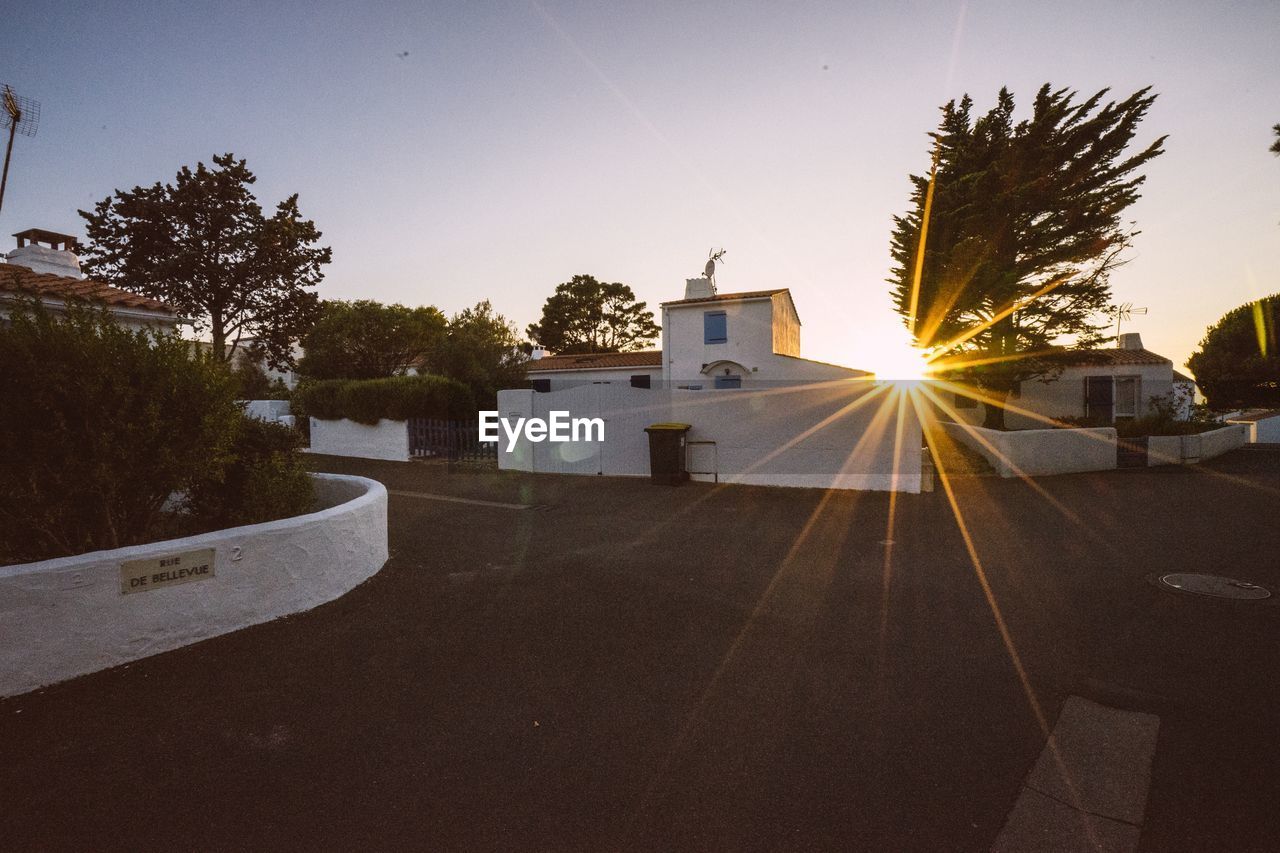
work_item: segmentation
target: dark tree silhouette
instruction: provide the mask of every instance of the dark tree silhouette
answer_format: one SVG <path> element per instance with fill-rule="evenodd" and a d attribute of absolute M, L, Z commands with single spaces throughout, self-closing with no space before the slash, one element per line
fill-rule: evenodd
<path fill-rule="evenodd" d="M 935 138 L 935 175 L 930 198 L 930 177 L 912 175 L 912 211 L 896 218 L 891 243 L 894 266 L 890 280 L 897 308 L 920 345 L 938 349 L 941 363 L 978 362 L 959 374 L 1001 403 L 1021 381 L 1053 372 L 1051 354 L 1067 335 L 1081 348 L 1103 341 L 1107 325 L 1097 320 L 1110 301 L 1109 276 L 1137 231 L 1120 216 L 1138 197 L 1144 178 L 1137 170 L 1162 152 L 1163 136 L 1132 156 L 1125 151 L 1155 98 L 1146 88 L 1121 101 L 1103 102 L 1107 89 L 1079 102 L 1075 92 L 1043 86 L 1036 95 L 1031 118 L 1015 123 L 1013 94 L 1002 88 L 993 109 L 975 119 L 970 96 L 945 104 Z M 986 405 L 986 425 L 1003 428 L 1003 405 Z M 923 257 L 918 254 L 926 203 L 930 206 Z"/>
<path fill-rule="evenodd" d="M 197 330 L 210 330 L 215 356 L 229 362 L 243 338 L 252 338 L 273 368 L 293 367 L 292 344 L 311 326 L 319 306 L 313 289 L 322 278 L 321 267 L 332 259 L 330 249 L 315 246 L 321 235 L 312 221 L 301 219 L 296 193 L 278 204 L 274 215 L 266 217 L 249 188 L 257 180 L 246 164 L 229 153 L 214 157 L 212 169 L 199 162 L 195 170 L 183 166 L 173 183 L 118 191 L 95 205 L 94 212 L 78 211 L 85 220 L 88 240 L 84 253 L 86 274 L 112 285 L 165 301 L 195 322 Z"/>
<path fill-rule="evenodd" d="M 619 282 L 603 283 L 589 275 L 575 275 L 570 281 L 558 285 L 544 305 L 540 322 L 528 326 L 527 333 L 537 344 L 556 353 L 582 353 L 619 352 L 641 349 L 650 344 L 660 331 L 645 303 L 636 301 L 634 291 L 628 286 Z"/>

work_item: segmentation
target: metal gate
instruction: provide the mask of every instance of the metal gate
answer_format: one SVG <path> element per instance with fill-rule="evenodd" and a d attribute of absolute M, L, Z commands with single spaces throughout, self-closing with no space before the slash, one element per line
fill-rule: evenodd
<path fill-rule="evenodd" d="M 410 457 L 425 459 L 439 459 L 450 462 L 484 462 L 497 460 L 497 443 L 484 443 L 479 440 L 479 421 L 452 421 L 436 419 L 415 418 L 408 421 Z"/>
<path fill-rule="evenodd" d="M 1139 437 L 1118 439 L 1116 444 L 1117 458 L 1117 468 L 1135 468 L 1148 467 L 1148 437 Z"/>

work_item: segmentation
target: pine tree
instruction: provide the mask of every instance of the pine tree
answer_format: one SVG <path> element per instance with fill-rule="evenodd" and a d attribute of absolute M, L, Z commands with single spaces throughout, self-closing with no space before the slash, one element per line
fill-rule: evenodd
<path fill-rule="evenodd" d="M 96 204 L 93 212 L 78 211 L 85 220 L 88 243 L 84 257 L 86 273 L 108 284 L 165 301 L 195 322 L 197 330 L 209 328 L 215 356 L 230 363 L 243 337 L 253 337 L 257 348 L 275 368 L 293 367 L 292 344 L 312 325 L 318 312 L 318 298 L 312 290 L 322 278 L 321 267 L 331 261 L 331 249 L 314 246 L 321 235 L 311 220 L 302 220 L 295 194 L 280 202 L 273 215 L 267 218 L 249 188 L 257 180 L 244 161 L 229 153 L 213 157 L 214 166 L 182 167 L 173 183 L 118 191 Z"/>
<path fill-rule="evenodd" d="M 620 352 L 640 349 L 649 344 L 660 331 L 645 303 L 637 301 L 631 287 L 618 282 L 601 282 L 589 275 L 576 275 L 568 282 L 557 285 L 554 294 L 545 301 L 540 322 L 528 326 L 527 333 L 532 340 L 555 353 L 583 353 Z"/>
<path fill-rule="evenodd" d="M 1036 96 L 1031 118 L 1014 124 L 1014 95 L 1002 88 L 993 109 L 975 120 L 970 96 L 945 104 L 935 139 L 932 197 L 929 177 L 912 175 L 911 213 L 896 218 L 890 247 L 895 264 L 890 279 L 897 308 L 920 346 L 935 349 L 940 364 L 972 364 L 957 373 L 1001 403 L 1020 382 L 1053 372 L 1051 355 L 1066 336 L 1079 348 L 1099 344 L 1109 323 L 1097 322 L 1110 301 L 1109 273 L 1123 262 L 1120 255 L 1138 232 L 1121 218 L 1146 178 L 1136 171 L 1162 152 L 1163 136 L 1133 156 L 1124 153 L 1156 96 L 1143 89 L 1120 102 L 1103 102 L 1107 89 L 1077 103 L 1077 93 L 1044 85 Z M 986 405 L 986 425 L 1003 427 L 1003 407 Z M 930 207 L 923 257 L 917 256 L 927 200 Z"/>

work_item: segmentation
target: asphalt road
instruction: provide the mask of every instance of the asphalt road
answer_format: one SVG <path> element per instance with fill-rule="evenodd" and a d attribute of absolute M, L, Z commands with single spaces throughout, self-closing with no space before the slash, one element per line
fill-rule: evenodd
<path fill-rule="evenodd" d="M 1161 718 L 1141 850 L 1270 850 L 1280 835 L 1280 748 L 1277 744 L 1280 603 L 1244 604 L 1161 591 L 1151 576 L 1174 571 L 1210 571 L 1280 588 L 1280 452 L 1250 449 L 1201 466 L 1010 481 L 967 477 L 952 484 L 982 570 L 976 569 L 944 491 L 896 498 L 883 494 L 690 485 L 671 489 L 633 480 L 445 472 L 432 466 L 313 458 L 316 469 L 373 475 L 394 490 L 532 505 L 528 510 L 393 494 L 390 505 L 391 560 L 379 574 L 341 599 L 315 610 L 0 702 L 0 846 L 6 849 L 855 850 L 987 850 L 993 843 L 1068 696 Z"/>

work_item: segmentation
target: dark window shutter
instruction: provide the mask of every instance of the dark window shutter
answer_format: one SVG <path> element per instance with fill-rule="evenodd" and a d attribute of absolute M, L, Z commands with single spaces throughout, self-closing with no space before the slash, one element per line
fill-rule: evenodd
<path fill-rule="evenodd" d="M 1090 376 L 1085 378 L 1085 417 L 1096 418 L 1105 423 L 1110 423 L 1114 421 L 1114 389 L 1113 376 Z"/>
<path fill-rule="evenodd" d="M 704 313 L 704 344 L 727 343 L 727 320 L 726 313 L 722 311 Z"/>

